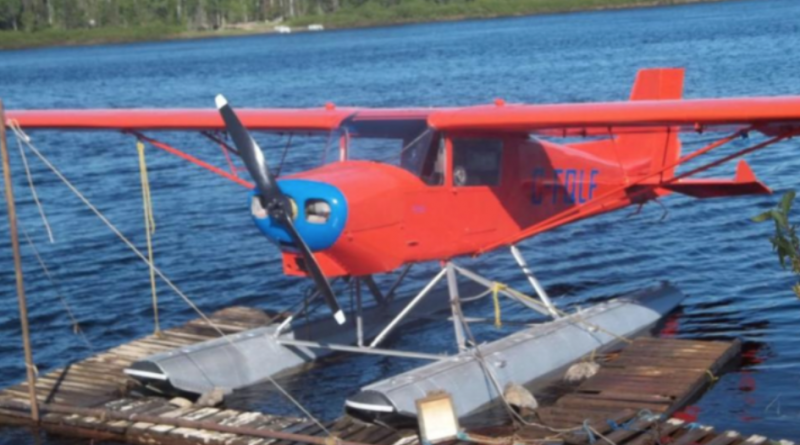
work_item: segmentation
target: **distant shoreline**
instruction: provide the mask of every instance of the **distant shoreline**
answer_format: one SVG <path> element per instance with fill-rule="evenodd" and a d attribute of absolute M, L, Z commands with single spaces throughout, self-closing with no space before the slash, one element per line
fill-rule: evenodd
<path fill-rule="evenodd" d="M 271 34 L 277 34 L 274 24 L 260 22 L 239 24 L 216 30 L 189 31 L 178 27 L 156 25 L 152 26 L 121 28 L 103 28 L 66 30 L 50 29 L 33 32 L 0 31 L 0 50 L 17 50 L 39 48 L 127 43 L 187 40 Z M 632 9 L 730 1 L 735 0 L 632 0 L 619 2 L 614 0 L 602 0 L 599 4 L 595 1 L 582 6 L 563 7 L 543 5 L 537 8 L 527 9 L 512 12 L 447 14 L 434 17 L 394 17 L 389 13 L 382 17 L 363 17 L 348 11 L 339 11 L 325 16 L 311 15 L 288 21 L 283 25 L 291 27 L 292 32 L 309 32 L 307 26 L 313 23 L 319 23 L 324 25 L 325 30 L 356 29 L 398 26 L 417 24 L 462 21 L 595 11 Z"/>

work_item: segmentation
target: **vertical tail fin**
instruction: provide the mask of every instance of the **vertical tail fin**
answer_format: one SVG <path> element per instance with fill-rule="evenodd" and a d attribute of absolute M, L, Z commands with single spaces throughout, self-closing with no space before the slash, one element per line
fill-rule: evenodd
<path fill-rule="evenodd" d="M 635 177 L 659 171 L 667 165 L 676 161 L 680 155 L 681 148 L 678 132 L 667 128 L 654 128 L 638 134 L 634 133 L 622 134 L 618 136 L 615 145 L 620 161 L 629 177 Z M 631 95 L 630 100 L 670 100 L 681 99 L 683 92 L 684 70 L 680 68 L 658 68 L 639 70 Z M 674 168 L 663 172 L 659 177 L 653 178 L 653 182 L 660 182 L 674 176 Z"/>

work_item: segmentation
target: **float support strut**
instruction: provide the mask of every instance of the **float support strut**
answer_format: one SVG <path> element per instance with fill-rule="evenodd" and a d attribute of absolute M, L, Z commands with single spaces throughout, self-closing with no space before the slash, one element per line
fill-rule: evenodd
<path fill-rule="evenodd" d="M 445 274 L 447 269 L 443 268 L 406 306 L 380 333 L 372 342 L 369 347 L 373 348 L 376 347 L 394 328 L 431 290 L 443 277 Z"/>
<path fill-rule="evenodd" d="M 357 340 L 357 344 L 360 348 L 364 346 L 363 314 L 362 301 L 362 283 L 360 278 L 355 278 L 355 287 L 356 309 L 356 318 Z"/>
<path fill-rule="evenodd" d="M 459 293 L 455 266 L 452 263 L 448 262 L 445 266 L 452 313 L 456 341 L 460 352 L 466 351 L 466 343 L 461 313 Z"/>
<path fill-rule="evenodd" d="M 516 245 L 511 245 L 510 249 L 513 257 L 526 276 L 531 285 L 547 309 L 551 316 L 555 319 L 561 318 L 553 305 L 543 286 L 539 282 L 529 268 L 527 263 Z"/>
<path fill-rule="evenodd" d="M 404 268 L 400 274 L 392 285 L 389 289 L 385 296 L 385 301 L 390 304 L 393 300 L 397 289 L 400 285 L 410 270 L 413 264 L 407 264 Z"/>

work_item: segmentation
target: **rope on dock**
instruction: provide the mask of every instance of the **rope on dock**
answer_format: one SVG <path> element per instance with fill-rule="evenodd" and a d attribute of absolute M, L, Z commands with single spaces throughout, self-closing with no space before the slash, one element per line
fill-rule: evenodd
<path fill-rule="evenodd" d="M 582 424 L 567 428 L 556 428 L 540 423 L 527 420 L 511 406 L 490 367 L 487 363 L 473 334 L 458 305 L 454 314 L 460 321 L 468 338 L 473 345 L 472 352 L 476 360 L 480 365 L 484 374 L 494 387 L 512 420 L 521 424 L 538 428 L 554 433 L 554 438 L 559 438 L 571 433 L 576 434 L 585 433 L 590 444 L 598 443 L 598 439 L 610 445 L 617 445 L 614 441 L 603 435 L 586 420 Z M 495 316 L 499 319 L 499 300 L 498 295 L 500 291 L 512 292 L 519 297 L 527 299 L 536 304 L 543 305 L 538 301 L 502 283 L 494 282 L 491 288 L 495 302 Z M 561 315 L 599 331 L 604 331 L 609 335 L 629 344 L 634 341 L 606 330 L 589 322 L 576 314 L 571 315 L 559 310 L 555 309 Z M 464 435 L 461 439 L 468 441 L 498 445 L 505 443 L 518 443 L 516 436 L 497 438 L 492 442 L 483 442 L 481 437 L 471 437 Z M 634 419 L 637 420 L 652 417 L 652 413 L 646 410 L 639 413 Z M 632 422 L 626 422 L 625 426 L 632 424 Z"/>
<path fill-rule="evenodd" d="M 526 420 L 518 413 L 514 409 L 508 401 L 500 385 L 490 367 L 487 363 L 478 343 L 475 338 L 468 323 L 464 322 L 465 318 L 460 306 L 456 304 L 454 311 L 454 316 L 458 318 L 463 327 L 466 334 L 473 346 L 474 347 L 470 350 L 486 376 L 494 387 L 504 405 L 512 420 L 521 424 L 541 428 L 554 433 L 565 433 L 574 432 L 582 427 L 577 427 L 562 429 L 558 429 L 542 424 Z"/>

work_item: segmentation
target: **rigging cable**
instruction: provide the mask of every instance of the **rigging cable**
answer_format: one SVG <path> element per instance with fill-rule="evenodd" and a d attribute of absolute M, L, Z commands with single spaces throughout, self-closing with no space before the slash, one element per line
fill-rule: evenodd
<path fill-rule="evenodd" d="M 582 430 L 589 434 L 595 435 L 611 445 L 616 445 L 616 443 L 604 436 L 586 421 L 579 426 L 568 428 L 554 428 L 540 423 L 529 421 L 516 412 L 508 401 L 496 377 L 489 366 L 480 348 L 464 315 L 460 305 L 453 305 L 453 316 L 459 320 L 473 348 L 470 350 L 487 378 L 491 383 L 512 419 L 522 424 L 546 430 L 561 436 L 565 434 L 578 432 Z M 632 340 L 607 330 L 590 322 L 577 313 L 571 315 L 554 307 L 558 314 L 569 319 L 571 323 L 581 324 L 592 330 L 597 330 L 624 342 L 631 344 Z M 503 291 L 513 294 L 518 298 L 527 300 L 537 305 L 544 307 L 543 303 L 502 283 L 493 282 L 489 290 L 495 295 Z M 495 309 L 499 310 L 499 298 L 495 297 Z M 499 317 L 497 311 L 495 317 Z M 596 351 L 592 351 L 593 356 Z"/>
<path fill-rule="evenodd" d="M 627 344 L 633 344 L 632 340 L 624 336 L 615 333 L 587 320 L 578 312 L 571 314 L 554 307 L 557 314 L 563 317 L 567 317 L 571 322 L 583 325 L 593 331 L 597 331 L 601 332 Z M 516 298 L 523 299 L 534 305 L 544 308 L 547 307 L 538 300 L 503 283 L 495 282 L 490 289 L 493 293 L 495 289 L 499 292 L 504 291 L 514 295 Z"/>
<path fill-rule="evenodd" d="M 70 319 L 73 331 L 76 335 L 80 335 L 87 347 L 93 353 L 97 352 L 94 346 L 86 336 L 68 302 L 62 293 L 60 287 L 51 273 L 32 240 L 22 224 L 18 221 L 18 225 L 22 233 L 38 262 L 44 274 L 50 282 L 54 289 L 56 294 Z"/>
<path fill-rule="evenodd" d="M 89 350 L 94 353 L 96 350 L 82 329 L 68 302 L 61 291 L 59 284 L 55 280 L 32 239 L 23 225 L 18 220 L 17 224 L 36 259 L 43 273 L 54 288 L 56 294 L 70 320 L 73 331 L 75 334 L 80 336 Z M 16 120 L 10 120 L 9 125 L 17 135 L 16 129 L 19 129 L 22 137 L 16 136 L 17 143 L 29 186 L 34 201 L 37 207 L 48 236 L 50 243 L 54 243 L 54 238 L 53 233 L 42 204 L 39 199 L 25 151 L 21 140 L 30 141 L 29 137 L 21 131 L 19 124 Z"/>
<path fill-rule="evenodd" d="M 22 140 L 25 144 L 79 199 L 137 256 L 144 262 L 188 305 L 212 328 L 235 349 L 244 354 L 232 340 L 185 294 L 157 267 L 151 262 L 147 258 L 106 216 L 83 195 L 35 146 L 21 128 L 17 125 L 11 127 L 18 140 Z M 296 407 L 327 434 L 331 434 L 329 430 L 298 401 L 293 397 L 271 376 L 267 376 L 268 380 Z"/>
<path fill-rule="evenodd" d="M 32 176 L 22 143 L 22 141 L 29 142 L 30 138 L 24 133 L 16 120 L 11 120 L 8 125 L 16 135 L 17 143 L 30 188 L 33 199 L 36 204 L 51 244 L 55 242 L 51 228 L 35 188 Z M 19 136 L 22 135 L 22 140 Z"/>
<path fill-rule="evenodd" d="M 473 355 L 483 371 L 494 387 L 503 403 L 506 409 L 513 419 L 525 425 L 543 429 L 559 435 L 576 432 L 582 430 L 593 433 L 611 445 L 617 445 L 616 443 L 601 434 L 594 428 L 585 421 L 579 426 L 568 428 L 555 428 L 542 424 L 536 422 L 528 421 L 515 411 L 506 397 L 503 390 L 489 366 L 470 328 L 468 323 L 464 322 L 465 318 L 460 305 L 454 305 L 454 316 L 457 317 L 464 328 L 464 330 L 473 346 L 472 351 Z"/>
<path fill-rule="evenodd" d="M 284 164 L 288 151 L 290 148 L 292 143 L 293 133 L 289 133 L 287 144 L 286 144 L 282 153 L 281 159 L 275 172 L 274 176 L 277 178 L 279 177 L 283 168 Z"/>

